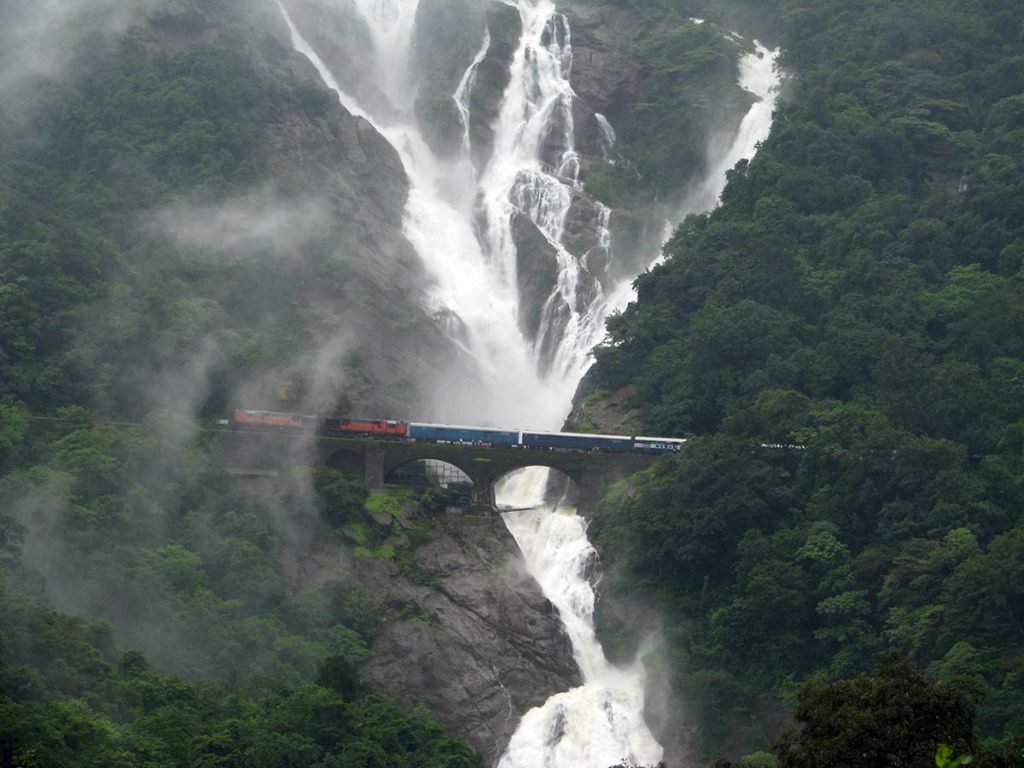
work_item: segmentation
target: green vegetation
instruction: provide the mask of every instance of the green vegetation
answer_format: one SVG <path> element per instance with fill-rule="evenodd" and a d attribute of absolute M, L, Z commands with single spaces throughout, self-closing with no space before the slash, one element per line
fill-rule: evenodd
<path fill-rule="evenodd" d="M 322 551 L 350 547 L 343 530 L 359 530 L 378 556 L 389 548 L 362 481 L 326 469 L 309 478 L 300 466 L 276 479 L 232 477 L 225 469 L 214 437 L 171 412 L 221 416 L 244 380 L 249 404 L 269 400 L 282 378 L 302 388 L 310 357 L 340 325 L 334 309 L 363 288 L 323 231 L 272 169 L 268 142 L 275 126 L 314 123 L 325 117 L 335 100 L 325 89 L 298 81 L 285 63 L 277 72 L 242 3 L 202 3 L 202 18 L 214 18 L 215 41 L 183 46 L 146 27 L 121 37 L 83 28 L 63 76 L 43 81 L 0 109 L 0 766 L 419 766 L 462 768 L 480 763 L 468 748 L 449 739 L 424 711 L 410 711 L 364 688 L 358 677 L 388 606 L 317 562 L 315 580 L 297 572 Z M 247 234 L 266 206 L 299 213 L 305 241 L 287 249 Z M 335 364 L 359 378 L 360 358 L 350 355 Z M 186 236 L 193 227 L 212 243 L 191 242 Z M 195 14 L 188 0 L 171 11 Z"/>
<path fill-rule="evenodd" d="M 316 681 L 283 692 L 276 685 L 243 687 L 209 684 L 196 685 L 154 673 L 143 656 L 135 652 L 116 653 L 108 624 L 69 618 L 0 590 L 0 764 L 7 766 L 159 767 L 184 766 L 221 766 L 379 768 L 479 768 L 479 760 L 467 748 L 449 738 L 422 712 L 405 713 L 393 702 L 367 691 L 350 660 L 340 656 L 327 657 L 319 666 Z"/>
<path fill-rule="evenodd" d="M 317 510 L 303 511 L 301 478 L 280 480 L 283 491 L 270 498 L 225 475 L 185 421 L 170 417 L 127 428 L 91 424 L 82 409 L 64 409 L 60 425 L 44 436 L 29 430 L 23 411 L 5 407 L 0 458 L 5 473 L 0 481 L 0 560 L 9 586 L 0 586 L 0 764 L 18 766 L 172 766 L 188 765 L 477 767 L 477 756 L 443 734 L 424 712 L 406 713 L 392 701 L 369 692 L 358 681 L 358 667 L 366 661 L 384 609 L 373 596 L 339 578 L 328 578 L 322 586 L 296 593 L 286 587 L 285 563 L 307 556 L 314 539 L 329 536 L 341 503 L 368 497 L 363 485 L 328 469 L 317 477 Z M 166 670 L 195 682 L 155 674 L 143 654 L 118 648 L 142 648 Z M 90 618 L 71 618 L 45 606 L 46 599 Z M 394 559 L 391 544 L 380 544 L 375 555 Z M 380 538 L 363 507 L 368 536 Z"/>
<path fill-rule="evenodd" d="M 18 401 L 42 415 L 66 404 L 84 404 L 105 415 L 134 421 L 156 408 L 198 409 L 205 418 L 223 414 L 244 382 L 247 404 L 273 404 L 277 382 L 292 381 L 299 392 L 309 388 L 314 355 L 341 331 L 343 307 L 366 309 L 367 276 L 329 210 L 313 201 L 320 191 L 281 172 L 280 132 L 315 133 L 333 106 L 328 90 L 297 79 L 284 60 L 268 59 L 245 24 L 216 19 L 217 41 L 166 52 L 145 29 L 129 36 L 87 35 L 65 77 L 40 83 L 28 102 L 6 104 L 0 115 L 0 401 Z M 353 391 L 369 385 L 364 363 L 354 349 L 333 363 Z M 393 385 L 405 391 L 394 399 L 409 400 L 416 389 L 403 380 Z M 333 391 L 319 394 L 321 411 L 333 409 Z M 396 307 L 381 323 L 409 323 Z M 226 7 L 204 12 L 232 15 Z"/>
<path fill-rule="evenodd" d="M 223 319 L 209 291 L 210 267 L 186 262 L 166 244 L 139 242 L 139 214 L 185 192 L 209 199 L 252 183 L 261 167 L 255 150 L 257 135 L 277 95 L 259 82 L 245 58 L 228 46 L 199 48 L 173 57 L 148 57 L 132 42 L 102 41 L 81 65 L 88 75 L 48 86 L 31 107 L 29 126 L 0 124 L 0 309 L 4 343 L 0 355 L 0 397 L 15 398 L 43 413 L 65 403 L 98 401 L 136 416 L 140 413 L 130 403 L 130 370 L 172 368 L 177 355 L 185 356 L 204 333 L 225 333 Z M 98 313 L 90 309 L 99 299 L 108 298 L 110 312 Z M 247 345 L 244 334 L 235 341 L 240 356 Z M 88 343 L 79 335 L 83 325 L 91 326 Z M 145 257 L 133 249 L 149 247 Z"/>
<path fill-rule="evenodd" d="M 640 479 L 633 495 L 605 505 L 592 528 L 623 592 L 644 594 L 668 616 L 665 634 L 677 673 L 676 685 L 701 731 L 701 754 L 739 756 L 768 746 L 801 682 L 841 680 L 871 668 L 878 651 L 893 647 L 908 656 L 933 680 L 967 679 L 983 694 L 977 724 L 988 744 L 1024 733 L 1024 500 L 1021 483 L 1024 436 L 1024 270 L 1024 77 L 1021 21 L 1013 3 L 939 0 L 875 4 L 778 0 L 758 5 L 776 19 L 794 90 L 757 158 L 733 171 L 719 211 L 687 220 L 667 247 L 668 261 L 638 281 L 639 301 L 609 323 L 610 342 L 598 350 L 595 385 L 612 391 L 631 383 L 651 433 L 696 436 L 682 453 Z"/>
<path fill-rule="evenodd" d="M 978 692 L 963 684 L 933 683 L 921 676 L 904 660 L 889 658 L 872 674 L 829 684 L 807 684 L 798 693 L 795 714 L 799 728 L 788 729 L 774 744 L 772 753 L 763 752 L 745 756 L 740 765 L 767 765 L 779 768 L 817 768 L 821 766 L 867 766 L 892 765 L 949 768 L 970 764 L 995 768 L 1018 766 L 1024 763 L 1024 754 L 1019 743 L 995 750 L 982 747 L 976 741 L 974 707 Z M 736 764 L 720 761 L 715 768 L 733 768 Z"/>
<path fill-rule="evenodd" d="M 700 164 L 709 134 L 725 119 L 703 95 L 735 83 L 735 44 L 685 16 L 751 12 L 772 20 L 794 80 L 771 137 L 754 160 L 735 169 L 719 212 L 687 221 L 668 248 L 669 261 L 639 281 L 639 302 L 610 323 L 611 341 L 597 352 L 596 384 L 610 393 L 632 383 L 649 432 L 695 436 L 684 452 L 606 499 L 592 526 L 612 571 L 611 587 L 648 599 L 666 615 L 665 635 L 679 690 L 700 730 L 702 757 L 742 756 L 747 765 L 810 766 L 819 752 L 830 765 L 881 765 L 898 747 L 900 766 L 941 758 L 947 768 L 971 754 L 980 765 L 1024 731 L 1024 68 L 1019 11 L 1010 0 L 912 0 L 896 3 L 622 0 L 639 14 L 672 23 L 635 52 L 641 71 L 638 112 L 622 125 L 615 168 L 587 178 L 590 192 L 615 205 L 634 205 L 675 190 Z M 435 583 L 410 555 L 427 515 L 404 524 L 410 499 L 368 494 L 361 482 L 331 470 L 283 477 L 273 490 L 223 472 L 192 422 L 158 411 L 162 405 L 218 416 L 243 380 L 257 401 L 283 376 L 303 389 L 302 365 L 346 304 L 365 312 L 379 302 L 328 231 L 303 223 L 308 240 L 286 258 L 252 237 L 211 251 L 176 237 L 193 210 L 242 199 L 296 202 L 296 193 L 270 185 L 271 127 L 322 121 L 333 98 L 262 57 L 245 26 L 222 23 L 215 41 L 180 48 L 143 33 L 117 38 L 87 30 L 66 77 L 40 82 L 28 102 L 0 109 L 0 764 L 22 766 L 472 766 L 477 759 L 428 720 L 366 690 L 358 676 L 386 611 L 417 617 L 415 605 L 391 606 L 332 575 L 306 583 L 292 572 L 318 537 L 390 564 L 418 585 Z M 863 677 L 887 647 L 902 651 L 925 675 L 896 667 Z M 326 364 L 367 385 L 371 367 L 361 351 Z M 791 707 L 804 728 L 767 751 Z M 373 317 L 416 331 L 415 317 L 382 311 Z M 140 423 L 131 427 L 94 423 L 90 413 Z M 435 493 L 417 511 L 438 512 L 446 501 Z M 611 631 L 620 647 L 631 639 L 628 625 Z M 395 391 L 414 389 L 395 375 Z"/>
<path fill-rule="evenodd" d="M 722 29 L 712 24 L 698 24 L 690 20 L 683 8 L 673 6 L 656 15 L 657 23 L 666 30 L 650 37 L 631 51 L 639 69 L 634 105 L 627 113 L 611 115 L 619 129 L 611 168 L 589 174 L 586 183 L 587 192 L 614 207 L 633 207 L 678 194 L 687 182 L 704 172 L 708 145 L 714 133 L 724 125 L 734 125 L 749 105 L 751 96 L 736 86 L 738 44 L 724 35 Z"/>

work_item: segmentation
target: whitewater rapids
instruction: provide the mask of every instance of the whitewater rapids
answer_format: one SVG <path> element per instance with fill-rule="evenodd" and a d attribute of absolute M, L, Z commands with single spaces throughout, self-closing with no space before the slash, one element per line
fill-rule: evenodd
<path fill-rule="evenodd" d="M 573 508 L 555 505 L 538 505 L 531 508 L 503 512 L 503 519 L 524 555 L 527 568 L 557 610 L 573 646 L 574 657 L 583 677 L 583 685 L 551 697 L 541 706 L 526 712 L 497 768 L 606 768 L 617 763 L 653 766 L 662 759 L 663 750 L 643 719 L 646 673 L 640 660 L 626 667 L 609 664 L 596 637 L 594 621 L 595 593 L 590 577 L 598 558 L 586 535 L 586 522 Z M 547 471 L 531 470 L 514 479 L 503 488 L 502 500 L 510 504 L 536 503 L 547 482 Z"/>

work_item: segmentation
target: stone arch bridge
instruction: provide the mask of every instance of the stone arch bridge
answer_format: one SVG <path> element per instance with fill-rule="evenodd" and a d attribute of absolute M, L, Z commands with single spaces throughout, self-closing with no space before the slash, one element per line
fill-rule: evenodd
<path fill-rule="evenodd" d="M 439 460 L 457 467 L 473 482 L 473 504 L 494 506 L 494 485 L 510 472 L 532 466 L 542 466 L 561 471 L 575 483 L 579 491 L 578 507 L 582 510 L 592 510 L 609 485 L 646 468 L 658 460 L 657 456 L 556 451 L 457 444 L 441 444 L 357 437 L 315 437 L 311 442 L 308 435 L 232 430 L 222 430 L 214 434 L 229 465 L 240 471 L 278 469 L 283 462 L 295 462 L 305 456 L 309 461 L 361 474 L 370 490 L 382 488 L 388 475 L 406 465 L 421 460 Z"/>

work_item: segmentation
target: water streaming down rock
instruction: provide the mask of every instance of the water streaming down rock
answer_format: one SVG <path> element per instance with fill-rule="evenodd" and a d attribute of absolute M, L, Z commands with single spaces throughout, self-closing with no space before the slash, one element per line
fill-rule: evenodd
<path fill-rule="evenodd" d="M 507 511 L 502 517 L 523 552 L 528 571 L 536 578 L 546 596 L 556 606 L 572 645 L 585 684 L 552 697 L 543 705 L 525 714 L 499 764 L 499 768 L 603 768 L 621 762 L 633 765 L 654 765 L 661 759 L 663 750 L 644 721 L 645 671 L 639 660 L 628 666 L 610 665 L 596 637 L 594 623 L 595 594 L 591 580 L 597 556 L 586 535 L 586 521 L 571 508 L 555 505 Z M 540 494 L 547 480 L 546 471 L 527 472 L 507 484 L 503 500 L 522 503 Z"/>
<path fill-rule="evenodd" d="M 522 215 L 546 240 L 558 264 L 558 277 L 543 305 L 539 327 L 533 342 L 533 351 L 545 379 L 547 394 L 566 406 L 587 365 L 589 351 L 602 335 L 603 290 L 584 262 L 569 251 L 564 242 L 566 221 L 579 187 L 580 158 L 576 150 L 572 87 L 569 79 L 573 62 L 570 24 L 550 0 L 517 1 L 523 33 L 512 63 L 511 77 L 495 130 L 495 151 L 481 179 L 482 210 L 489 253 L 509 276 L 516 274 L 521 241 L 513 224 Z"/>
<path fill-rule="evenodd" d="M 758 99 L 747 112 L 734 135 L 717 137 L 708 148 L 708 173 L 683 199 L 672 217 L 665 221 L 661 241 L 663 247 L 678 225 L 687 215 L 709 211 L 717 206 L 727 181 L 726 173 L 741 160 L 753 157 L 759 144 L 769 137 L 773 116 L 780 90 L 781 74 L 778 68 L 779 49 L 770 49 L 754 39 L 754 51 L 742 56 L 739 63 L 739 85 Z M 623 280 L 612 290 L 607 304 L 610 311 L 620 311 L 636 296 L 631 280 Z M 648 262 L 651 267 L 659 263 L 665 258 L 660 248 Z M 691 19 L 703 25 L 702 19 Z"/>
<path fill-rule="evenodd" d="M 464 160 L 471 163 L 472 159 L 471 128 L 471 119 L 469 97 L 475 85 L 478 70 L 489 50 L 491 42 L 489 28 L 485 32 L 481 46 L 469 67 L 465 71 L 452 97 L 459 115 L 462 128 L 461 150 Z"/>
<path fill-rule="evenodd" d="M 686 199 L 678 221 L 688 214 L 710 210 L 717 205 L 726 182 L 726 172 L 733 168 L 740 160 L 752 157 L 760 143 L 768 137 L 779 92 L 778 49 L 772 50 L 755 40 L 754 44 L 755 50 L 741 58 L 739 82 L 740 86 L 756 96 L 757 100 L 745 115 L 735 136 L 709 148 L 710 163 L 707 177 L 697 190 Z"/>
<path fill-rule="evenodd" d="M 611 151 L 616 142 L 617 138 L 614 129 L 604 115 L 600 113 L 595 113 L 594 116 L 598 125 L 601 134 L 599 142 L 599 149 L 602 155 L 602 160 L 611 161 Z"/>
<path fill-rule="evenodd" d="M 436 282 L 429 294 L 436 314 L 457 319 L 450 336 L 465 352 L 466 370 L 439 385 L 443 394 L 422 417 L 523 427 L 558 428 L 569 408 L 573 391 L 589 364 L 589 351 L 603 336 L 605 318 L 632 298 L 629 279 L 607 291 L 601 280 L 611 260 L 610 209 L 592 200 L 594 245 L 581 257 L 565 246 L 567 219 L 582 195 L 569 78 L 573 62 L 570 24 L 550 0 L 503 0 L 519 12 L 522 32 L 494 129 L 494 151 L 479 174 L 472 168 L 470 143 L 471 97 L 475 75 L 491 44 L 488 33 L 453 94 L 463 129 L 462 151 L 455 160 L 435 157 L 411 114 L 415 81 L 407 69 L 418 0 L 355 0 L 374 42 L 371 92 L 383 94 L 385 103 L 362 104 L 344 90 L 280 5 L 296 50 L 306 55 L 349 111 L 369 121 L 397 150 L 410 180 L 403 230 Z M 524 717 L 500 763 L 503 768 L 604 768 L 616 762 L 656 763 L 663 752 L 643 720 L 644 672 L 640 663 L 620 669 L 609 665 L 594 635 L 591 575 L 595 554 L 586 537 L 586 523 L 571 510 L 542 507 L 547 471 L 527 471 L 509 479 L 500 490 L 500 500 L 509 506 L 534 508 L 504 515 L 531 572 L 559 610 L 586 684 L 558 695 Z M 712 207 L 721 193 L 725 170 L 767 136 L 773 104 L 773 57 L 759 47 L 760 59 L 743 58 L 741 85 L 762 97 L 731 142 L 715 150 L 711 176 L 685 203 L 679 215 Z M 523 306 L 517 274 L 525 240 L 541 246 L 558 264 L 531 338 L 521 331 Z M 601 125 L 610 151 L 615 131 Z"/>
<path fill-rule="evenodd" d="M 459 320 L 451 339 L 464 348 L 466 369 L 438 386 L 446 395 L 436 399 L 433 413 L 423 413 L 423 418 L 506 424 L 550 424 L 560 420 L 564 406 L 550 399 L 535 365 L 530 345 L 518 331 L 515 320 L 519 302 L 515 287 L 486 258 L 476 235 L 474 214 L 475 190 L 463 183 L 463 164 L 442 161 L 433 154 L 408 111 L 379 116 L 342 89 L 339 82 L 293 22 L 285 5 L 279 2 L 296 50 L 308 57 L 328 86 L 337 92 L 345 108 L 368 121 L 391 143 L 399 155 L 411 184 L 404 219 L 404 233 L 437 283 L 428 291 L 436 315 Z M 360 6 L 378 44 L 392 46 L 398 38 L 386 29 L 374 25 L 391 23 L 402 26 L 407 46 L 411 30 L 404 27 L 406 20 L 415 17 L 416 0 L 379 3 L 385 10 L 370 9 L 375 0 L 361 0 Z M 407 55 L 388 46 L 375 51 L 375 70 L 385 75 L 389 88 L 409 80 L 399 72 L 399 62 L 407 61 Z M 495 403 L 503 404 L 499 414 L 494 412 Z M 411 98 L 398 94 L 400 101 L 411 102 Z"/>
<path fill-rule="evenodd" d="M 516 510 L 503 513 L 507 525 L 523 552 L 530 572 L 536 577 L 547 597 L 558 609 L 571 640 L 584 678 L 584 686 L 551 697 L 544 705 L 525 714 L 498 768 L 606 768 L 612 764 L 653 765 L 662 758 L 662 749 L 643 720 L 645 672 L 639 660 L 627 667 L 610 666 L 595 638 L 593 621 L 594 593 L 590 580 L 596 555 L 586 536 L 586 522 L 572 510 L 540 504 L 547 479 L 547 470 L 529 470 L 507 482 L 500 490 L 499 500 Z M 731 139 L 711 148 L 710 174 L 686 199 L 674 219 L 666 222 L 664 241 L 685 215 L 704 211 L 716 206 L 726 182 L 725 172 L 741 159 L 751 157 L 769 133 L 780 81 L 776 64 L 778 53 L 755 43 L 756 51 L 743 57 L 740 63 L 740 85 L 758 98 Z M 622 308 L 634 297 L 631 281 L 622 281 L 598 307 L 602 325 L 609 311 Z"/>

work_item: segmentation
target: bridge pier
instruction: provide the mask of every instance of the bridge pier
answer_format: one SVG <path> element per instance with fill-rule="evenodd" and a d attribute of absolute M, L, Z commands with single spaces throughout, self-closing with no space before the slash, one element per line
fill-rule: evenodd
<path fill-rule="evenodd" d="M 385 454 L 380 444 L 368 441 L 363 453 L 364 469 L 364 481 L 368 489 L 374 490 L 383 488 L 385 479 Z"/>
<path fill-rule="evenodd" d="M 473 484 L 473 500 L 474 504 L 490 506 L 492 508 L 496 506 L 496 499 L 494 487 L 495 480 L 492 463 L 489 458 L 475 457 L 473 461 L 471 470 L 468 474 Z"/>
<path fill-rule="evenodd" d="M 599 466 L 595 463 L 588 462 L 582 469 L 578 481 L 578 491 L 577 512 L 584 517 L 588 516 L 593 512 L 605 493 L 608 482 L 608 468 L 604 465 Z"/>

